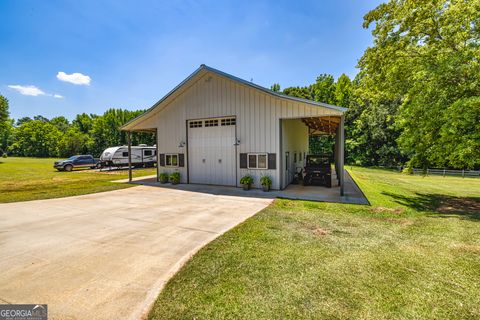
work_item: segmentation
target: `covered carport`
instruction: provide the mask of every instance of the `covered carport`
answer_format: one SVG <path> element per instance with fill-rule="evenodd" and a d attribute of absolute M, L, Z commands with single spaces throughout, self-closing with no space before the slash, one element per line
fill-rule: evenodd
<path fill-rule="evenodd" d="M 340 196 L 344 195 L 345 176 L 344 165 L 344 150 L 345 146 L 344 123 L 344 115 L 340 116 L 323 116 L 315 117 L 287 118 L 281 119 L 281 132 L 282 162 L 282 189 L 286 188 L 293 180 L 295 168 L 302 164 L 305 159 L 305 153 L 310 153 L 309 138 L 312 136 L 324 136 L 328 135 L 334 137 L 334 149 L 332 150 L 334 162 L 334 171 L 336 178 L 336 184 L 339 188 Z"/>

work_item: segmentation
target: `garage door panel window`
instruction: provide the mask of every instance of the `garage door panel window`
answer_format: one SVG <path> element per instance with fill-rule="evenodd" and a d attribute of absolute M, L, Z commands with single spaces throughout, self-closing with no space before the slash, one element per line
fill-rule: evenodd
<path fill-rule="evenodd" d="M 178 154 L 166 154 L 165 157 L 165 166 L 168 167 L 178 167 Z"/>
<path fill-rule="evenodd" d="M 209 120 L 205 120 L 205 127 L 214 127 L 218 126 L 218 119 L 213 119 Z"/>
<path fill-rule="evenodd" d="M 192 128 L 201 128 L 203 124 L 203 121 L 190 121 L 189 125 L 191 129 Z"/>
<path fill-rule="evenodd" d="M 225 119 L 221 119 L 221 124 L 222 126 L 226 126 L 235 125 L 236 123 L 236 119 L 234 118 L 223 118 Z"/>
<path fill-rule="evenodd" d="M 268 163 L 267 159 L 268 159 L 267 153 L 249 153 L 248 156 L 248 169 L 268 169 Z"/>

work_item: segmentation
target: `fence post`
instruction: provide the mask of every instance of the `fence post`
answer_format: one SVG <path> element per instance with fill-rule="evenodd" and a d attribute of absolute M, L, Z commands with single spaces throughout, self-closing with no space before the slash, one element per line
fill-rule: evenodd
<path fill-rule="evenodd" d="M 462 175 L 463 179 L 465 177 L 465 173 L 463 168 L 462 170 Z"/>
<path fill-rule="evenodd" d="M 429 169 L 427 168 L 426 174 L 428 177 L 429 173 Z"/>
<path fill-rule="evenodd" d="M 443 177 L 445 177 L 446 171 L 446 169 L 444 167 L 443 173 Z"/>

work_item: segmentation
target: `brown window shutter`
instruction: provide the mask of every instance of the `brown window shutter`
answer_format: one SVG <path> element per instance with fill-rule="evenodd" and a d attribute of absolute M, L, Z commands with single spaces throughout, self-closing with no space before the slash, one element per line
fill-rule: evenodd
<path fill-rule="evenodd" d="M 245 168 L 246 170 L 247 166 L 247 153 L 240 153 L 240 168 Z"/>
<path fill-rule="evenodd" d="M 183 153 L 179 153 L 178 156 L 178 163 L 179 167 L 184 167 L 185 163 L 184 165 L 184 155 Z"/>
<path fill-rule="evenodd" d="M 268 169 L 276 169 L 276 153 L 269 153 L 268 156 Z"/>
<path fill-rule="evenodd" d="M 160 154 L 160 159 L 159 157 L 160 161 L 160 166 L 165 166 L 165 154 Z"/>

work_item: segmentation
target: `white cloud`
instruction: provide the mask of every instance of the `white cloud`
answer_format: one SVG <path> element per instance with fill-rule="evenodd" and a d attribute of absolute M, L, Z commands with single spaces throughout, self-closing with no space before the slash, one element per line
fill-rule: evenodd
<path fill-rule="evenodd" d="M 20 85 L 8 85 L 8 87 L 18 92 L 23 95 L 32 96 L 47 96 L 62 99 L 65 97 L 59 94 L 54 94 L 46 93 L 38 87 L 31 85 L 24 86 Z"/>
<path fill-rule="evenodd" d="M 65 72 L 61 71 L 57 73 L 57 78 L 61 81 L 68 82 L 77 85 L 90 85 L 91 79 L 88 75 L 85 75 L 81 73 L 77 73 L 67 74 Z"/>
<path fill-rule="evenodd" d="M 32 96 L 47 95 L 43 91 L 35 86 L 31 85 L 27 86 L 17 85 L 8 85 L 8 87 L 15 90 L 21 94 L 24 95 Z"/>

